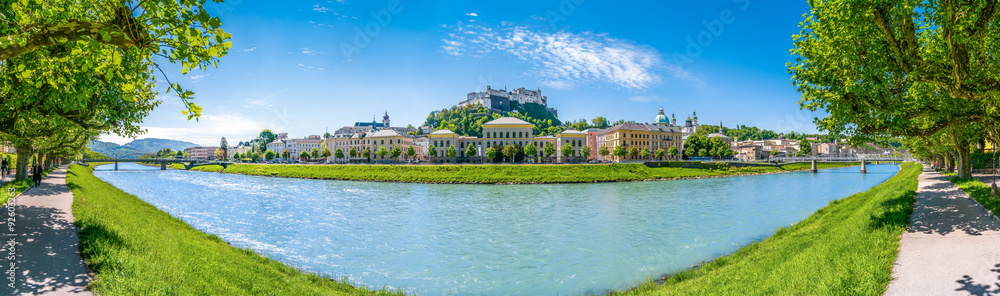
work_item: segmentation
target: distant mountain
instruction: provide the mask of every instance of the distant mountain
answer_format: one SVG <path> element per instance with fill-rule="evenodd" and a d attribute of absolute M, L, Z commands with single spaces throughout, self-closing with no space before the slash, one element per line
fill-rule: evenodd
<path fill-rule="evenodd" d="M 124 145 L 119 145 L 114 143 L 98 141 L 94 141 L 88 144 L 88 148 L 92 151 L 100 153 L 110 157 L 129 158 L 136 158 L 143 154 L 154 153 L 165 148 L 169 148 L 172 150 L 182 150 L 189 147 L 199 146 L 189 142 L 165 139 L 148 138 L 133 141 Z"/>
<path fill-rule="evenodd" d="M 144 151 L 147 153 L 153 153 L 166 148 L 176 151 L 191 147 L 198 146 L 197 144 L 181 141 L 165 139 L 149 138 L 144 139 L 138 139 L 124 145 L 122 147 L 129 147 L 139 151 Z"/>

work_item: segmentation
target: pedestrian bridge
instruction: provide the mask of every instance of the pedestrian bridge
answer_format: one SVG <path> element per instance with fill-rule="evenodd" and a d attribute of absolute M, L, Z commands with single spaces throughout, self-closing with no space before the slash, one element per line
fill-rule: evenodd
<path fill-rule="evenodd" d="M 139 158 L 110 158 L 108 159 L 84 159 L 80 161 L 85 163 L 94 162 L 113 162 L 115 165 L 115 170 L 118 170 L 118 162 L 151 163 L 159 163 L 162 170 L 166 170 L 168 164 L 175 163 L 179 163 L 185 165 L 185 171 L 195 167 L 209 165 L 220 165 L 225 168 L 233 162 L 215 161 L 210 162 L 203 159 L 188 159 L 166 158 L 147 158 L 143 159 Z"/>
<path fill-rule="evenodd" d="M 852 156 L 848 157 L 774 157 L 768 158 L 769 161 L 784 162 L 810 162 L 814 161 L 823 162 L 859 162 L 863 161 L 870 162 L 879 162 L 886 161 L 890 162 L 913 161 L 912 158 L 900 156 L 867 156 L 863 157 L 857 156 Z"/>

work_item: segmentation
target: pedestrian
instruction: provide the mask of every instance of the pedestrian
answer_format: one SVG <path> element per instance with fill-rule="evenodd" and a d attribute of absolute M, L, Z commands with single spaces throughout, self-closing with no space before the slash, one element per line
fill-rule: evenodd
<path fill-rule="evenodd" d="M 0 156 L 1 159 L 2 157 L 2 161 L 0 161 L 0 178 L 5 178 L 8 173 L 9 167 L 9 163 L 6 158 L 5 156 Z"/>
<path fill-rule="evenodd" d="M 41 165 L 37 162 L 36 161 L 35 165 L 32 170 L 33 170 L 33 178 L 35 187 L 39 187 L 41 185 L 42 175 L 42 169 Z"/>

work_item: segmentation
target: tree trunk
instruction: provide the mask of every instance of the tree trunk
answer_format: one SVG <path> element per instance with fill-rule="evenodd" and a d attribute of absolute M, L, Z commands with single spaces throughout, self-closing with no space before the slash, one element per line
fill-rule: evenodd
<path fill-rule="evenodd" d="M 28 179 L 27 171 L 29 159 L 32 153 L 31 144 L 26 144 L 24 145 L 18 145 L 15 147 L 17 154 L 17 161 L 15 178 L 19 180 Z"/>
<path fill-rule="evenodd" d="M 951 138 L 956 150 L 957 162 L 957 176 L 960 178 L 972 178 L 970 151 L 970 144 L 966 138 L 955 131 L 953 127 L 951 129 Z"/>
<path fill-rule="evenodd" d="M 954 172 L 954 162 L 953 160 L 954 156 L 953 152 L 950 151 L 945 153 L 944 158 L 944 171 L 947 172 Z"/>

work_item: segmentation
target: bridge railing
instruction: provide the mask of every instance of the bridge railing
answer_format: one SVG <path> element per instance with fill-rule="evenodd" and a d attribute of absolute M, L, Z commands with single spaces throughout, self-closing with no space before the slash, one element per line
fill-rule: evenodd
<path fill-rule="evenodd" d="M 132 158 L 111 158 L 107 159 L 83 159 L 79 161 L 84 162 L 207 162 L 207 160 L 199 159 L 184 159 L 162 158 L 148 158 L 144 159 Z"/>
<path fill-rule="evenodd" d="M 856 156 L 854 157 L 772 157 L 767 160 L 771 161 L 792 162 L 803 162 L 816 160 L 817 161 L 832 161 L 839 162 L 868 161 L 912 161 L 913 159 L 909 157 L 897 157 L 881 156 L 873 157 L 869 156 L 861 157 Z"/>

